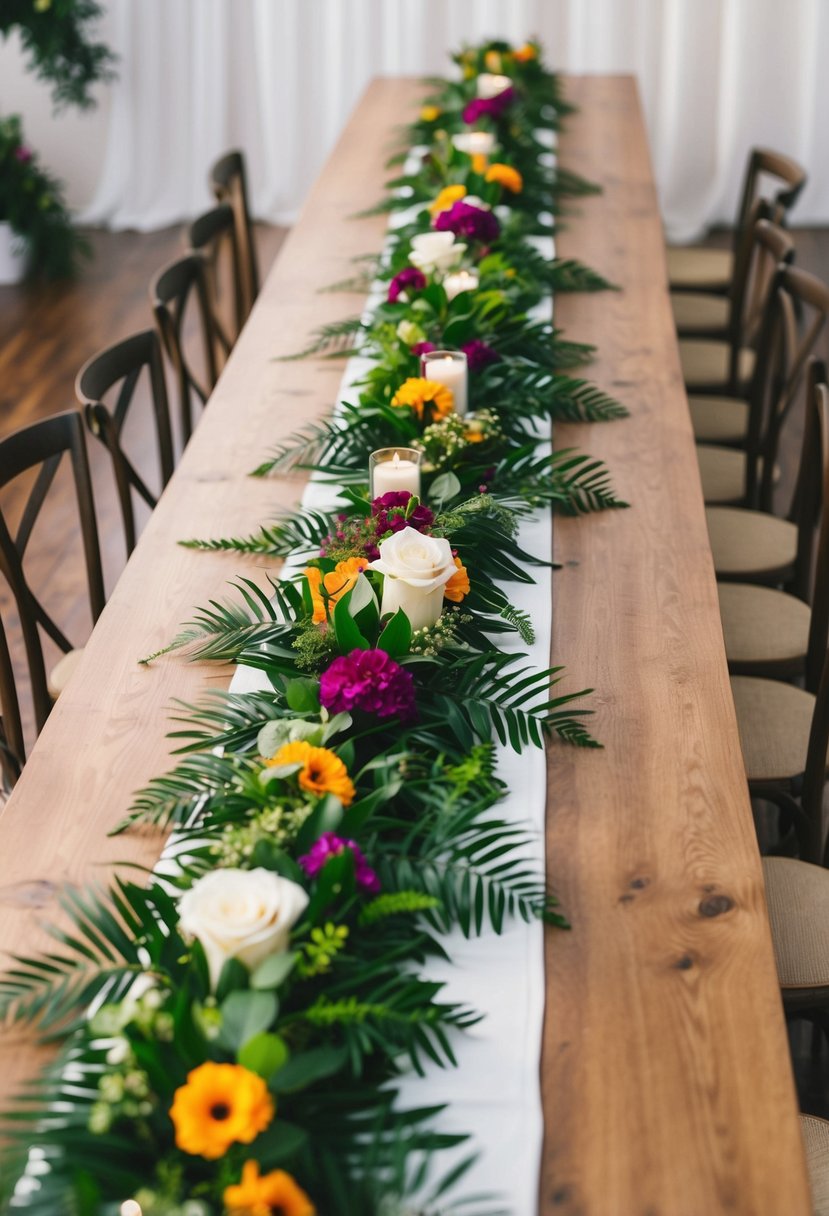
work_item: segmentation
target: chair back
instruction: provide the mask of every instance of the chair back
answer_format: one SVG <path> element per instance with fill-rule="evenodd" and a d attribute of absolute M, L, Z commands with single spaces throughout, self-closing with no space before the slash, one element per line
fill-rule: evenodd
<path fill-rule="evenodd" d="M 181 430 L 184 444 L 191 438 L 193 427 L 193 396 L 205 405 L 218 377 L 216 358 L 216 335 L 207 282 L 205 257 L 192 252 L 162 269 L 151 282 L 150 292 L 152 305 L 162 344 L 174 369 L 178 391 Z M 183 332 L 185 319 L 191 300 L 195 308 L 201 333 L 201 348 L 205 371 L 204 376 L 197 374 L 186 351 Z"/>
<path fill-rule="evenodd" d="M 241 259 L 234 212 L 230 204 L 223 203 L 200 215 L 188 228 L 189 251 L 198 253 L 204 256 L 217 342 L 217 362 L 223 365 L 246 319 L 244 274 Z M 231 326 L 222 319 L 222 304 L 225 293 L 220 288 L 222 255 L 228 256 L 233 305 Z"/>
<path fill-rule="evenodd" d="M 743 350 L 753 344 L 760 350 L 758 338 L 767 311 L 775 271 L 780 264 L 791 262 L 794 257 L 794 243 L 788 233 L 770 220 L 771 207 L 765 200 L 757 200 L 752 209 L 753 220 L 746 232 L 737 260 L 729 310 L 728 337 L 730 348 L 729 371 L 729 391 L 734 394 L 738 392 L 740 381 L 740 360 Z"/>
<path fill-rule="evenodd" d="M 19 703 L 13 668 L 5 632 L 0 619 L 0 791 L 6 795 L 17 781 L 25 759 L 25 747 Z"/>
<path fill-rule="evenodd" d="M 210 172 L 210 184 L 217 202 L 230 204 L 234 214 L 243 286 L 244 318 L 248 315 L 259 292 L 260 279 L 250 209 L 244 158 L 241 151 L 234 150 L 227 153 L 214 163 Z"/>
<path fill-rule="evenodd" d="M 762 194 L 772 210 L 769 218 L 782 225 L 789 210 L 793 207 L 806 183 L 808 174 L 797 162 L 786 156 L 768 149 L 754 148 L 749 154 L 740 202 L 735 222 L 734 239 L 735 259 L 739 259 L 741 238 L 753 223 L 752 211 L 756 201 L 761 194 L 764 179 L 771 179 L 771 194 Z"/>
<path fill-rule="evenodd" d="M 76 377 L 75 392 L 90 431 L 105 445 L 110 453 L 123 521 L 127 553 L 131 553 L 137 541 L 133 497 L 133 491 L 153 510 L 159 497 L 150 489 L 123 448 L 122 435 L 142 372 L 147 371 L 158 453 L 161 489 L 166 485 L 173 473 L 174 457 L 170 417 L 163 361 L 158 335 L 152 330 L 146 330 L 105 349 L 87 361 Z M 112 409 L 104 403 L 104 399 L 115 386 L 119 389 Z"/>
<path fill-rule="evenodd" d="M 0 511 L 0 570 L 8 582 L 18 610 L 31 683 L 36 726 L 40 731 L 52 707 L 48 686 L 41 630 L 66 654 L 73 649 L 73 645 L 33 591 L 24 571 L 24 559 L 31 534 L 63 458 L 67 457 L 72 473 L 85 561 L 90 611 L 94 623 L 104 608 L 105 598 L 93 494 L 81 415 L 75 409 L 43 420 L 15 432 L 0 441 L 0 488 L 27 471 L 38 469 L 14 536 L 4 515 Z"/>

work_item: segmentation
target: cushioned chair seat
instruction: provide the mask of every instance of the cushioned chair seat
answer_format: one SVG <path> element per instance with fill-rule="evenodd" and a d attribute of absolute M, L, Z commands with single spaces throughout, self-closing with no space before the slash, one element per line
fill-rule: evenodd
<path fill-rule="evenodd" d="M 824 867 L 790 858 L 770 857 L 763 859 L 766 896 L 779 981 L 782 988 L 789 989 L 829 986 L 829 872 Z"/>
<path fill-rule="evenodd" d="M 736 676 L 731 681 L 747 779 L 752 783 L 785 782 L 803 774 L 815 701 L 813 695 L 790 684 L 775 680 Z"/>
<path fill-rule="evenodd" d="M 679 350 L 684 380 L 689 388 L 708 386 L 727 385 L 729 378 L 730 347 L 728 343 L 716 340 L 688 338 L 679 342 Z M 754 351 L 745 347 L 740 353 L 738 375 L 740 384 L 747 384 L 752 375 L 755 359 Z"/>
<path fill-rule="evenodd" d="M 723 444 L 740 444 L 745 442 L 748 434 L 749 416 L 749 408 L 748 403 L 737 398 L 714 396 L 699 396 L 689 395 L 688 399 L 695 439 L 699 442 Z"/>
<path fill-rule="evenodd" d="M 58 661 L 49 673 L 47 683 L 50 696 L 56 701 L 65 688 L 79 663 L 83 653 L 83 648 L 71 650 Z"/>
<path fill-rule="evenodd" d="M 700 290 L 727 291 L 733 276 L 733 253 L 729 250 L 708 249 L 694 246 L 668 247 L 667 253 L 668 273 L 669 281 L 672 287 L 680 290 L 684 287 Z"/>
<path fill-rule="evenodd" d="M 803 1138 L 812 1197 L 812 1209 L 814 1216 L 829 1216 L 829 1121 L 810 1115 L 800 1115 L 801 1131 Z"/>
<path fill-rule="evenodd" d="M 794 524 L 765 513 L 735 507 L 711 506 L 705 511 L 715 570 L 720 577 L 746 581 L 762 581 L 780 571 L 786 571 L 793 565 L 797 547 L 797 530 Z"/>
<path fill-rule="evenodd" d="M 737 449 L 707 445 L 698 445 L 696 450 L 699 464 L 704 499 L 705 503 L 735 503 L 745 499 L 746 469 L 746 453 Z"/>
<path fill-rule="evenodd" d="M 679 335 L 706 334 L 718 334 L 726 332 L 729 316 L 729 298 L 719 295 L 709 295 L 699 292 L 672 292 L 670 298 L 676 327 Z"/>
<path fill-rule="evenodd" d="M 727 658 L 731 664 L 785 664 L 795 668 L 806 656 L 811 615 L 809 606 L 795 596 L 767 587 L 744 583 L 719 583 L 718 590 L 720 611 Z"/>

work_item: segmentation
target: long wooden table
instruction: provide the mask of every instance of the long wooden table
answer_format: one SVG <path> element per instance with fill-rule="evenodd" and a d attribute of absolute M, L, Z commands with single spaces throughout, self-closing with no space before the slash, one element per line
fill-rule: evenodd
<path fill-rule="evenodd" d="M 624 77 L 573 77 L 568 92 L 583 108 L 559 143 L 564 163 L 605 185 L 605 194 L 582 202 L 559 239 L 559 253 L 579 257 L 621 284 L 622 293 L 561 297 L 555 315 L 570 336 L 600 343 L 591 376 L 630 405 L 631 419 L 603 426 L 559 428 L 557 446 L 579 445 L 605 458 L 632 510 L 558 523 L 553 660 L 567 662 L 569 688 L 591 685 L 602 752 L 551 749 L 548 863 L 574 930 L 548 934 L 548 997 L 542 1078 L 546 1128 L 540 1211 L 586 1216 L 706 1216 L 717 1212 L 798 1216 L 811 1210 L 757 854 L 728 686 L 702 502 L 666 290 L 660 223 L 634 81 Z M 109 840 L 106 832 L 125 814 L 134 790 L 169 766 L 168 706 L 228 684 L 231 671 L 171 658 L 141 668 L 136 661 L 164 645 L 183 621 L 241 571 L 265 584 L 268 562 L 180 549 L 181 537 L 248 533 L 274 509 L 298 500 L 303 477 L 257 481 L 246 476 L 278 438 L 331 409 L 342 369 L 329 361 L 275 362 L 273 356 L 297 350 L 316 326 L 354 313 L 359 301 L 317 290 L 351 273 L 350 258 L 380 247 L 385 220 L 348 218 L 379 197 L 392 125 L 411 114 L 422 90 L 414 80 L 376 80 L 347 127 L 286 243 L 191 442 L 89 642 L 81 666 L 47 724 L 0 820 L 0 952 L 29 954 L 47 943 L 40 922 L 57 919 L 60 884 L 101 881 L 115 860 L 153 865 L 163 840 L 150 831 Z M 15 1030 L 0 1040 L 0 1106 L 38 1063 L 39 1052 Z"/>

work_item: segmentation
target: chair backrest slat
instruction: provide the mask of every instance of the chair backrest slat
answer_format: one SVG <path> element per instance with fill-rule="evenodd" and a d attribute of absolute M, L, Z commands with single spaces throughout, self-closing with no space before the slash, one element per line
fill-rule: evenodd
<path fill-rule="evenodd" d="M 201 254 L 205 259 L 205 268 L 218 347 L 217 355 L 223 364 L 237 339 L 249 311 L 245 303 L 245 284 L 234 211 L 229 204 L 223 203 L 200 215 L 188 228 L 188 252 Z M 222 294 L 219 282 L 219 269 L 222 253 L 226 248 L 229 258 L 233 305 L 233 331 L 229 331 L 222 319 L 220 307 Z"/>
<path fill-rule="evenodd" d="M 193 395 L 204 405 L 218 378 L 216 359 L 216 334 L 206 275 L 206 263 L 203 255 L 194 253 L 186 255 L 165 267 L 154 277 L 150 289 L 152 305 L 162 344 L 173 367 L 178 386 L 181 428 L 185 443 L 191 438 L 193 426 Z M 194 371 L 184 347 L 182 329 L 186 311 L 190 300 L 194 301 L 200 325 L 202 350 L 207 373 L 207 382 L 203 383 Z"/>
<path fill-rule="evenodd" d="M 221 157 L 212 167 L 210 175 L 211 187 L 218 202 L 230 204 L 234 214 L 242 275 L 245 316 L 249 313 L 259 292 L 260 281 L 250 208 L 244 157 L 240 151 L 233 150 Z"/>
<path fill-rule="evenodd" d="M 768 149 L 754 148 L 749 155 L 734 230 L 734 242 L 735 258 L 739 257 L 740 243 L 743 235 L 752 222 L 752 208 L 757 198 L 763 176 L 777 179 L 778 186 L 769 202 L 775 213 L 769 216 L 778 224 L 783 223 L 789 210 L 793 207 L 806 183 L 807 177 L 805 170 L 791 158 Z"/>

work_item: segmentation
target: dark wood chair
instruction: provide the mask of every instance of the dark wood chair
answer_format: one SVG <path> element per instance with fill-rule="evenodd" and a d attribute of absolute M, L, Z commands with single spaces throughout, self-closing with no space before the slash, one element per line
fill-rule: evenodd
<path fill-rule="evenodd" d="M 136 529 L 133 496 L 134 492 L 153 510 L 159 496 L 150 489 L 123 447 L 122 436 L 142 373 L 146 371 L 150 392 L 150 401 L 157 444 L 161 489 L 167 484 L 174 470 L 174 453 L 168 400 L 162 353 L 158 336 L 152 329 L 132 336 L 103 350 L 88 360 L 76 377 L 75 390 L 89 429 L 107 448 L 111 457 L 123 522 L 128 556 L 136 544 Z M 111 409 L 103 400 L 117 386 L 117 397 Z"/>
<path fill-rule="evenodd" d="M 183 442 L 189 441 L 193 428 L 193 398 L 205 405 L 218 377 L 216 356 L 217 338 L 206 273 L 206 261 L 203 255 L 194 253 L 184 256 L 160 270 L 151 283 L 150 292 L 153 311 L 163 347 L 173 367 L 177 387 L 180 422 Z M 201 334 L 200 349 L 204 370 L 198 373 L 186 348 L 183 330 L 192 303 Z"/>
<path fill-rule="evenodd" d="M 234 214 L 243 288 L 242 296 L 244 308 L 243 320 L 248 315 L 259 292 L 260 282 L 257 256 L 250 210 L 244 156 L 239 150 L 233 150 L 222 156 L 212 167 L 210 173 L 210 182 L 214 195 L 219 203 L 230 204 Z"/>
<path fill-rule="evenodd" d="M 4 487 L 23 474 L 37 470 L 14 535 L 4 515 L 0 512 L 0 572 L 6 578 L 18 612 L 30 679 L 35 722 L 38 732 L 43 727 L 55 700 L 64 687 L 81 653 L 68 638 L 32 588 L 24 569 L 24 560 L 32 533 L 61 463 L 66 458 L 71 469 L 85 562 L 89 605 L 93 623 L 104 609 L 105 597 L 94 502 L 82 418 L 77 410 L 58 414 L 21 429 L 0 441 L 0 487 Z M 63 657 L 48 674 L 43 645 L 44 633 L 63 653 Z M 22 738 L 7 726 L 7 738 L 15 740 L 10 744 L 22 763 Z"/>
<path fill-rule="evenodd" d="M 0 619 L 0 800 L 8 795 L 20 774 L 25 756 L 25 747 L 19 702 L 12 663 L 5 631 Z"/>
<path fill-rule="evenodd" d="M 237 234 L 235 213 L 229 203 L 223 203 L 202 214 L 190 224 L 187 234 L 189 252 L 204 255 L 217 342 L 217 364 L 223 365 L 239 334 L 249 311 L 245 305 L 245 284 Z M 227 259 L 231 291 L 222 290 L 222 260 Z M 222 308 L 227 296 L 232 298 L 232 321 L 223 319 Z"/>

